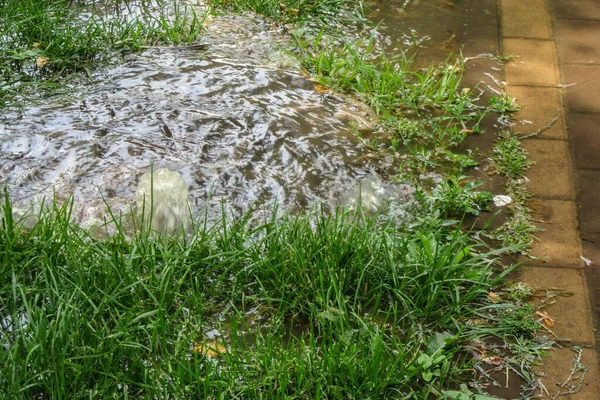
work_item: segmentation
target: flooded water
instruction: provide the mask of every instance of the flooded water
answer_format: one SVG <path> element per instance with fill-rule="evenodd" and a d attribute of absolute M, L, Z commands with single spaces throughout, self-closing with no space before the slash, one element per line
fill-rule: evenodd
<path fill-rule="evenodd" d="M 340 110 L 353 107 L 351 99 L 320 92 L 301 71 L 297 61 L 281 50 L 288 45 L 289 35 L 269 22 L 250 16 L 210 17 L 201 46 L 150 49 L 140 54 L 130 55 L 124 63 L 95 73 L 85 87 L 75 86 L 71 96 L 49 99 L 43 104 L 32 105 L 21 111 L 7 112 L 0 118 L 0 174 L 16 203 L 23 206 L 40 197 L 52 198 L 53 190 L 59 200 L 74 196 L 77 220 L 85 225 L 101 217 L 104 200 L 116 211 L 126 211 L 135 201 L 135 191 L 140 177 L 152 168 L 166 168 L 180 173 L 188 186 L 193 211 L 198 212 L 207 202 L 216 208 L 223 201 L 237 211 L 245 211 L 251 204 L 272 206 L 276 201 L 284 208 L 306 208 L 317 202 L 331 208 L 342 203 L 364 177 L 375 175 L 395 162 L 372 153 L 357 136 L 347 118 L 341 118 Z M 410 46 L 409 39 L 415 41 L 423 60 L 439 61 L 458 48 L 456 29 L 460 9 L 446 1 L 413 1 L 401 12 L 397 10 L 403 2 L 383 1 L 369 3 L 369 17 L 376 23 L 381 23 L 381 39 L 389 49 Z M 429 36 L 432 40 L 422 40 L 420 35 Z"/>
<path fill-rule="evenodd" d="M 369 19 L 380 26 L 380 30 L 384 36 L 385 50 L 391 54 L 401 49 L 410 51 L 417 54 L 423 66 L 433 62 L 441 62 L 446 60 L 451 53 L 458 54 L 461 44 L 458 36 L 460 28 L 464 29 L 462 22 L 464 14 L 464 4 L 456 1 L 430 0 L 390 0 L 388 1 L 367 1 L 366 5 L 369 11 L 367 15 Z"/>
<path fill-rule="evenodd" d="M 71 97 L 28 108 L 22 113 L 5 115 L 0 124 L 1 170 L 17 203 L 42 194 L 49 196 L 53 186 L 60 198 L 73 194 L 75 201 L 99 200 L 104 195 L 114 207 L 133 200 L 139 177 L 150 170 L 151 166 L 178 171 L 187 182 L 194 208 L 201 208 L 212 191 L 212 202 L 225 200 L 236 209 L 245 209 L 252 203 L 271 203 L 277 200 L 284 205 L 306 206 L 317 200 L 330 204 L 367 171 L 352 166 L 352 160 L 366 151 L 350 128 L 349 124 L 333 117 L 343 100 L 317 93 L 312 83 L 300 73 L 294 62 L 277 49 L 276 43 L 284 44 L 287 38 L 269 29 L 268 24 L 241 17 L 219 18 L 208 25 L 207 49 L 155 49 L 133 57 L 118 67 L 96 74 L 91 84 Z"/>

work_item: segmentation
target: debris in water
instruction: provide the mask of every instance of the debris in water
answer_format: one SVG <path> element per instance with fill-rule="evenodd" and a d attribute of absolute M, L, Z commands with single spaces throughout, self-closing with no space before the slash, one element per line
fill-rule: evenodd
<path fill-rule="evenodd" d="M 357 100 L 351 98 L 347 98 L 345 103 L 340 106 L 334 115 L 334 118 L 344 121 L 349 121 L 354 124 L 358 131 L 373 131 L 377 125 L 379 121 L 377 114 L 367 105 Z M 319 91 L 316 85 L 315 86 L 315 90 Z"/>
<path fill-rule="evenodd" d="M 455 43 L 456 39 L 456 35 L 454 32 L 449 38 L 442 43 L 442 48 L 444 49 L 448 49 Z"/>
<path fill-rule="evenodd" d="M 506 206 L 512 203 L 512 199 L 510 196 L 502 195 L 497 195 L 493 197 L 493 199 L 495 206 L 500 207 Z"/>
<path fill-rule="evenodd" d="M 590 266 L 592 264 L 591 260 L 588 259 L 582 256 L 580 256 L 580 259 L 587 265 L 585 266 Z"/>

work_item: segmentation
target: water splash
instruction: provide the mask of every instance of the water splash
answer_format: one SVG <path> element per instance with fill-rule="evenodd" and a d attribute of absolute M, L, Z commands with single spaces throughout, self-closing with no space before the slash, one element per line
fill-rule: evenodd
<path fill-rule="evenodd" d="M 159 170 L 144 174 L 141 178 L 136 193 L 136 205 L 139 218 L 153 231 L 165 236 L 181 235 L 189 232 L 191 225 L 191 213 L 187 185 L 180 174 L 166 169 Z"/>

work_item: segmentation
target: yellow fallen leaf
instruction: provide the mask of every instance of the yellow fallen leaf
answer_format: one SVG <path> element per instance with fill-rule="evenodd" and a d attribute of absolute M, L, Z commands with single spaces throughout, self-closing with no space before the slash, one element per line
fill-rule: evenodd
<path fill-rule="evenodd" d="M 192 346 L 192 350 L 207 357 L 212 358 L 216 358 L 226 353 L 227 351 L 226 347 L 222 344 L 216 341 L 208 341 L 205 343 L 199 343 Z"/>
<path fill-rule="evenodd" d="M 465 324 L 468 325 L 475 325 L 484 324 L 488 321 L 482 318 L 477 318 L 475 319 L 470 319 L 466 320 Z"/>
<path fill-rule="evenodd" d="M 314 83 L 313 81 L 313 85 L 316 92 L 321 94 L 327 92 L 327 88 L 317 83 Z"/>
<path fill-rule="evenodd" d="M 47 57 L 43 56 L 39 56 L 36 60 L 36 66 L 37 64 L 38 68 L 42 68 L 49 63 L 49 59 Z"/>
<path fill-rule="evenodd" d="M 34 42 L 32 46 L 35 48 L 38 48 L 40 44 L 38 42 Z"/>
<path fill-rule="evenodd" d="M 500 300 L 500 296 L 497 294 L 493 292 L 489 292 L 488 296 L 491 301 L 496 301 Z"/>
<path fill-rule="evenodd" d="M 549 328 L 551 328 L 555 326 L 555 320 L 545 311 L 536 311 L 536 314 L 541 317 L 544 324 Z"/>
<path fill-rule="evenodd" d="M 297 8 L 291 8 L 289 11 L 290 14 L 292 15 L 296 15 L 301 11 Z"/>

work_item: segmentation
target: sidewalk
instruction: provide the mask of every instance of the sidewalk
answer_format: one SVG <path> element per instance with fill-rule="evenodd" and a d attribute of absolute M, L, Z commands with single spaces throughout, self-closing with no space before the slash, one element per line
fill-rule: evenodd
<path fill-rule="evenodd" d="M 506 64 L 505 71 L 506 90 L 523 108 L 516 116 L 515 132 L 533 133 L 557 118 L 556 123 L 536 137 L 524 140 L 523 144 L 536 164 L 530 169 L 528 187 L 537 198 L 533 208 L 535 218 L 543 230 L 537 233 L 538 240 L 530 253 L 538 259 L 526 261 L 521 280 L 536 288 L 543 297 L 551 290 L 554 303 L 544 309 L 557 321 L 552 329 L 563 348 L 554 350 L 540 369 L 541 380 L 548 391 L 543 398 L 553 398 L 560 389 L 558 385 L 568 380 L 577 353 L 570 348 L 575 345 L 583 349 L 582 365 L 588 369 L 583 385 L 577 393 L 559 397 L 566 399 L 600 399 L 600 381 L 597 339 L 593 321 L 600 323 L 600 205 L 600 92 L 600 0 L 501 0 L 500 37 L 502 55 L 516 56 L 515 60 Z M 575 391 L 579 381 L 573 379 L 560 392 Z M 580 370 L 572 376 L 582 376 Z"/>

